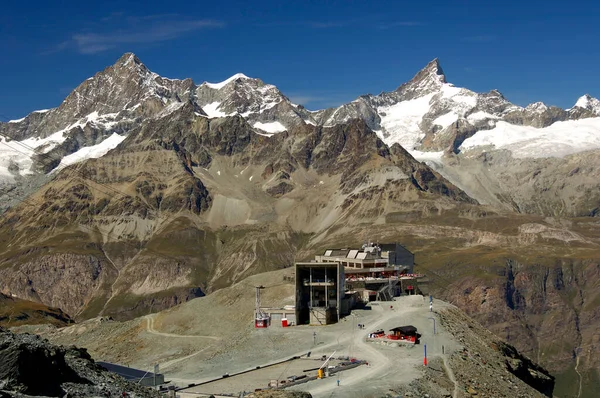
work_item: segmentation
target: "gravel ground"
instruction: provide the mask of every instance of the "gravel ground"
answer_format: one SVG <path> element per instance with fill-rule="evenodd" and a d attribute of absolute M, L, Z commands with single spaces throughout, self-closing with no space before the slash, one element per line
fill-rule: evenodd
<path fill-rule="evenodd" d="M 261 285 L 268 286 L 263 292 L 263 306 L 280 306 L 293 303 L 294 287 L 283 279 L 289 269 L 254 276 L 233 286 L 154 315 L 126 322 L 96 319 L 62 329 L 44 328 L 36 329 L 53 341 L 65 344 L 75 344 L 88 348 L 95 358 L 150 370 L 155 362 L 160 364 L 162 373 L 174 384 L 185 386 L 221 377 L 226 372 L 232 374 L 311 352 L 312 358 L 336 352 L 335 356 L 346 356 L 368 361 L 369 365 L 345 371 L 334 378 L 312 381 L 292 388 L 309 392 L 315 397 L 393 397 L 402 396 L 425 397 L 460 397 L 474 395 L 492 397 L 534 397 L 543 396 L 506 370 L 510 361 L 494 346 L 498 339 L 453 306 L 436 299 L 433 313 L 429 311 L 427 299 L 421 296 L 398 297 L 394 302 L 374 302 L 369 309 L 356 310 L 337 324 L 317 327 L 297 326 L 286 328 L 276 325 L 266 329 L 253 328 L 254 286 Z M 395 347 L 366 342 L 367 334 L 380 328 L 386 330 L 403 325 L 414 325 L 422 335 L 420 345 Z M 248 387 L 265 388 L 273 374 L 248 373 L 240 379 L 239 389 L 248 391 Z M 424 348 L 426 344 L 429 366 L 423 366 Z M 357 329 L 358 323 L 367 325 L 364 330 Z M 289 376 L 289 371 L 280 373 L 282 378 Z M 437 333 L 433 333 L 434 318 Z"/>

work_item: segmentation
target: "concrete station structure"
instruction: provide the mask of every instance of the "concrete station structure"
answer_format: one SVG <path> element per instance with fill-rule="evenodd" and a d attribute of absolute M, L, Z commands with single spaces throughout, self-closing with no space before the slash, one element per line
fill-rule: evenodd
<path fill-rule="evenodd" d="M 296 288 L 296 309 L 295 307 L 296 320 L 298 324 L 324 325 L 337 322 L 342 315 L 342 300 L 345 295 L 345 285 L 344 268 L 340 263 L 334 262 L 307 262 L 295 264 Z"/>
<path fill-rule="evenodd" d="M 386 301 L 403 294 L 414 294 L 418 291 L 417 280 L 423 276 L 414 274 L 414 254 L 398 243 L 384 244 L 372 244 L 364 244 L 361 249 L 328 249 L 321 255 L 315 256 L 315 260 L 310 262 L 300 262 L 295 264 L 296 294 L 295 320 L 297 324 L 323 325 L 337 322 L 341 316 L 348 315 L 351 309 L 359 302 L 366 302 L 374 300 Z"/>

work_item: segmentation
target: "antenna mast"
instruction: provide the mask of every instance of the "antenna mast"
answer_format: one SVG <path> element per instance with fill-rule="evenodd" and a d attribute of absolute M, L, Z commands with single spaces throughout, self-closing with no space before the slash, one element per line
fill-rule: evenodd
<path fill-rule="evenodd" d="M 263 288 L 264 290 L 264 286 L 260 285 L 262 286 L 256 286 L 256 299 L 255 304 L 256 308 L 255 309 L 257 319 L 259 317 L 264 317 L 264 315 L 261 309 L 260 292 Z"/>

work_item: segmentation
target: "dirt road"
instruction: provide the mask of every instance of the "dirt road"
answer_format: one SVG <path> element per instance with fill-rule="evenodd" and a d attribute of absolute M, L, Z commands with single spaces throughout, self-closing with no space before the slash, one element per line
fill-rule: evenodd
<path fill-rule="evenodd" d="M 181 338 L 199 338 L 216 340 L 220 340 L 220 338 L 215 336 L 197 335 L 185 335 L 169 333 L 165 333 L 157 331 L 154 327 L 154 320 L 155 314 L 151 314 L 144 317 L 147 322 L 146 330 L 150 333 L 156 335 L 168 337 Z"/>

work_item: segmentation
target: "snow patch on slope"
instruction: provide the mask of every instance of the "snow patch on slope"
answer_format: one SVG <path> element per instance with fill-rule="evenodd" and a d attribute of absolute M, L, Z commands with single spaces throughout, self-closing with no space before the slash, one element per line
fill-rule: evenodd
<path fill-rule="evenodd" d="M 21 175 L 33 174 L 31 167 L 33 163 L 31 157 L 36 154 L 40 154 L 46 153 L 64 141 L 67 138 L 63 136 L 64 129 L 45 138 L 31 138 L 21 141 L 7 141 L 4 137 L 0 137 L 0 180 L 14 182 L 14 176 L 11 170 Z"/>
<path fill-rule="evenodd" d="M 80 127 L 82 128 L 89 124 L 102 125 L 106 129 L 111 127 L 117 123 L 113 120 L 118 114 L 109 114 L 99 115 L 96 110 L 76 122 L 44 138 L 33 137 L 20 141 L 7 141 L 4 137 L 0 137 L 0 182 L 14 181 L 14 174 L 25 175 L 34 174 L 31 168 L 33 164 L 32 158 L 34 155 L 45 154 L 64 142 L 68 138 L 64 134 L 74 128 Z M 82 148 L 78 151 L 63 158 L 58 168 L 62 168 L 69 164 L 72 164 L 90 158 L 94 158 L 101 157 L 126 137 L 114 134 L 98 145 Z M 119 142 L 117 142 L 117 137 L 121 137 Z"/>
<path fill-rule="evenodd" d="M 10 120 L 6 123 L 18 123 L 26 119 L 27 116 L 24 117 L 19 119 Z M 37 110 L 30 112 L 33 113 L 45 113 L 51 110 L 52 109 L 40 109 L 42 110 Z"/>
<path fill-rule="evenodd" d="M 442 94 L 444 98 L 451 98 L 459 94 L 462 88 L 456 87 L 452 84 L 448 83 L 442 85 L 441 90 Z"/>
<path fill-rule="evenodd" d="M 563 157 L 575 153 L 600 148 L 600 118 L 590 118 L 586 119 L 557 122 L 545 128 L 537 128 L 529 126 L 517 126 L 499 120 L 494 128 L 490 130 L 480 131 L 463 142 L 460 148 L 462 150 L 468 150 L 475 147 L 492 146 L 496 149 L 509 149 L 515 158 L 530 158 Z"/>
<path fill-rule="evenodd" d="M 45 138 L 36 138 L 38 137 L 29 138 L 19 142 L 19 144 L 15 145 L 16 149 L 20 150 L 24 150 L 29 152 L 33 155 L 34 151 L 28 148 L 36 149 L 35 153 L 46 153 L 48 152 L 58 145 L 64 142 L 66 138 L 64 135 L 65 130 L 61 130 Z"/>
<path fill-rule="evenodd" d="M 100 143 L 96 145 L 82 148 L 76 152 L 66 156 L 62 159 L 59 165 L 53 171 L 59 170 L 69 165 L 80 162 L 84 160 L 102 157 L 121 143 L 126 137 L 115 133 L 112 134 L 112 135 Z"/>
<path fill-rule="evenodd" d="M 483 111 L 477 111 L 467 116 L 467 120 L 472 121 L 476 121 L 488 119 L 498 119 L 499 117 L 488 113 Z"/>
<path fill-rule="evenodd" d="M 414 150 L 408 152 L 417 160 L 421 162 L 424 162 L 432 167 L 431 163 L 436 164 L 441 163 L 444 152 L 443 151 L 433 152 L 426 152 Z"/>
<path fill-rule="evenodd" d="M 286 127 L 284 126 L 279 122 L 271 122 L 267 123 L 257 122 L 252 126 L 254 127 L 269 133 L 278 133 L 286 130 Z"/>
<path fill-rule="evenodd" d="M 441 126 L 445 128 L 445 127 L 449 126 L 458 120 L 459 117 L 460 116 L 453 112 L 450 112 L 441 116 L 440 116 L 433 121 L 433 123 Z"/>
<path fill-rule="evenodd" d="M 214 118 L 223 117 L 227 116 L 227 114 L 217 109 L 221 104 L 220 102 L 213 102 L 202 107 L 203 110 L 209 118 Z"/>
<path fill-rule="evenodd" d="M 389 145 L 397 142 L 407 150 L 413 150 L 424 136 L 419 127 L 419 124 L 430 108 L 430 100 L 434 94 L 429 94 L 413 100 L 403 101 L 393 105 L 378 108 L 377 111 L 381 118 L 381 125 L 388 134 L 382 137 L 383 141 Z"/>

